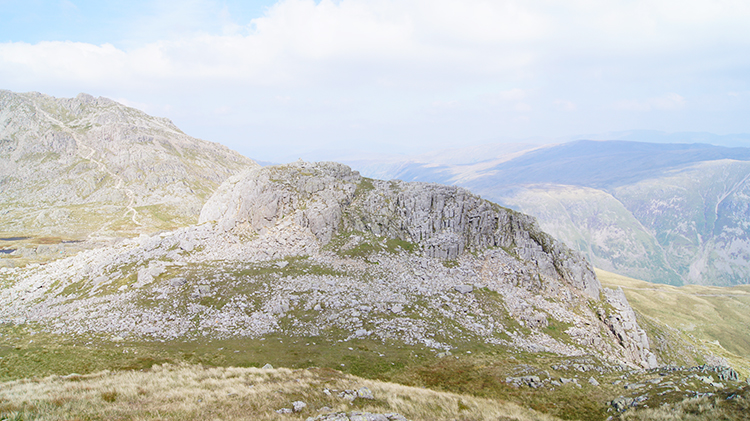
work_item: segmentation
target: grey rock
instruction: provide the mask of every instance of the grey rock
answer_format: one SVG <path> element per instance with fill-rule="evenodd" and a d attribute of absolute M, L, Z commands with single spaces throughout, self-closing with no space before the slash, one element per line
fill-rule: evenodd
<path fill-rule="evenodd" d="M 467 294 L 473 292 L 473 288 L 474 289 L 472 285 L 455 285 L 454 288 L 456 291 L 462 294 Z"/>
<path fill-rule="evenodd" d="M 342 392 L 340 392 L 338 396 L 343 399 L 350 401 L 354 401 L 358 396 L 358 394 L 356 390 L 346 390 Z"/>
<path fill-rule="evenodd" d="M 591 385 L 596 386 L 600 386 L 600 384 L 594 377 L 590 377 L 588 381 Z"/>
<path fill-rule="evenodd" d="M 624 412 L 635 404 L 635 399 L 628 397 L 622 397 L 622 396 L 613 400 L 610 404 L 616 411 L 620 412 Z"/>
<path fill-rule="evenodd" d="M 293 403 L 292 401 L 292 406 L 293 412 L 297 413 L 302 411 L 307 405 L 305 402 L 301 401 L 294 401 Z"/>
<path fill-rule="evenodd" d="M 373 393 L 370 389 L 366 387 L 361 388 L 357 390 L 357 395 L 359 398 L 366 399 L 370 399 L 370 400 L 374 399 Z"/>
<path fill-rule="evenodd" d="M 185 278 L 179 277 L 177 277 L 170 280 L 170 285 L 174 287 L 178 287 L 186 284 L 187 282 Z"/>
<path fill-rule="evenodd" d="M 270 364 L 266 363 L 268 364 L 266 364 L 261 368 L 264 369 L 273 369 L 274 367 Z"/>
<path fill-rule="evenodd" d="M 196 245 L 196 243 L 190 239 L 182 239 L 179 244 L 179 248 L 184 251 L 189 252 L 193 251 Z"/>
<path fill-rule="evenodd" d="M 590 264 L 582 257 L 540 230 L 533 219 L 484 200 L 461 188 L 421 183 L 388 182 L 376 180 L 368 181 L 370 189 L 359 189 L 360 195 L 354 196 L 363 180 L 359 173 L 342 164 L 298 162 L 282 166 L 255 168 L 227 180 L 208 201 L 201 212 L 200 223 L 214 221 L 225 231 L 243 229 L 258 233 L 275 225 L 283 218 L 289 218 L 301 227 L 309 229 L 322 244 L 328 243 L 338 231 L 358 231 L 419 244 L 427 257 L 454 259 L 465 251 L 482 249 L 493 246 L 513 248 L 520 258 L 534 262 L 540 273 L 563 281 L 597 299 L 601 287 Z M 321 183 L 327 188 L 318 188 Z"/>
<path fill-rule="evenodd" d="M 540 388 L 543 384 L 538 376 L 522 376 L 520 377 L 507 377 L 505 382 L 518 387 L 524 385 L 528 386 L 532 388 Z"/>

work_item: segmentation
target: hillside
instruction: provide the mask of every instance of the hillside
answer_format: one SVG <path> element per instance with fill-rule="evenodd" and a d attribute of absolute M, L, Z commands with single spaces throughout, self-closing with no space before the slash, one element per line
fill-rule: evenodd
<path fill-rule="evenodd" d="M 200 216 L 202 224 L 83 253 L 33 269 L 5 271 L 7 287 L 0 291 L 0 319 L 39 323 L 58 333 L 96 333 L 165 339 L 202 336 L 255 338 L 270 334 L 343 339 L 394 340 L 410 345 L 419 345 L 438 353 L 475 343 L 568 355 L 584 355 L 594 351 L 603 358 L 636 366 L 653 367 L 658 363 L 626 302 L 613 291 L 602 290 L 588 262 L 538 229 L 532 219 L 478 198 L 464 190 L 446 186 L 369 180 L 339 163 L 300 163 L 249 170 L 226 181 L 206 204 Z"/>
<path fill-rule="evenodd" d="M 149 404 L 169 408 L 160 392 L 142 388 L 136 396 L 125 384 L 97 386 L 95 375 L 90 384 L 99 393 L 78 395 L 60 390 L 50 397 L 39 397 L 33 405 L 17 399 L 29 377 L 147 369 L 158 379 L 161 364 L 198 364 L 226 367 L 272 365 L 298 369 L 325 368 L 297 374 L 340 378 L 338 371 L 364 377 L 456 394 L 442 398 L 464 402 L 441 411 L 450 416 L 456 411 L 481 420 L 506 415 L 507 401 L 564 419 L 602 419 L 607 412 L 676 403 L 711 390 L 742 393 L 739 374 L 710 348 L 634 312 L 621 290 L 602 287 L 588 261 L 539 229 L 533 218 L 494 204 L 458 187 L 368 179 L 342 164 L 301 162 L 261 168 L 253 166 L 227 179 L 203 206 L 198 224 L 121 241 L 41 265 L 0 269 L 0 378 L 11 381 L 0 388 L 3 416 L 26 417 L 65 411 L 115 415 L 137 410 L 147 395 Z M 294 391 L 249 410 L 230 402 L 206 397 L 206 403 L 190 406 L 191 417 L 217 410 L 245 412 L 275 420 L 277 407 L 303 398 L 326 414 L 351 408 L 345 404 L 319 408 L 327 400 L 307 379 Z M 427 404 L 401 406 L 385 396 L 372 403 L 364 399 L 357 408 L 375 411 L 397 410 L 418 419 L 434 419 Z M 200 396 L 203 385 L 190 383 L 182 394 Z M 46 379 L 49 390 L 67 383 L 67 378 Z M 403 386 L 370 383 L 373 390 L 394 390 Z M 95 400 L 98 405 L 80 407 L 80 399 Z M 125 380 L 127 373 L 114 373 L 112 381 Z M 473 410 L 478 398 L 492 399 Z M 194 376 L 187 367 L 181 377 Z"/>
<path fill-rule="evenodd" d="M 343 164 L 303 162 L 262 167 L 220 146 L 185 136 L 173 124 L 101 98 L 56 99 L 38 94 L 5 94 L 6 162 L 16 170 L 4 172 L 4 215 L 12 215 L 2 243 L 18 249 L 0 261 L 12 264 L 0 268 L 0 398 L 0 419 L 65 417 L 208 418 L 224 412 L 257 419 L 515 419 L 602 419 L 610 415 L 625 418 L 654 407 L 678 407 L 699 396 L 705 417 L 741 413 L 743 409 L 725 397 L 746 395 L 741 376 L 748 374 L 744 359 L 647 314 L 635 311 L 616 282 L 603 287 L 587 258 L 543 231 L 534 218 L 486 200 L 463 188 L 436 184 L 367 178 Z M 454 159 L 469 159 L 488 168 L 534 152 L 521 147 L 488 163 L 477 161 L 478 150 L 439 158 L 451 166 Z M 716 333 L 701 324 L 706 336 Z"/>
<path fill-rule="evenodd" d="M 70 417 L 104 419 L 121 419 L 126 418 L 172 420 L 205 419 L 219 416 L 224 419 L 249 420 L 312 419 L 338 421 L 363 420 L 386 421 L 425 420 L 453 420 L 457 418 L 552 421 L 558 418 L 521 407 L 512 403 L 365 379 L 327 369 L 213 368 L 183 364 L 177 365 L 164 364 L 155 366 L 145 372 L 101 372 L 87 375 L 53 376 L 37 382 L 19 382 L 0 386 L 0 414 L 20 417 L 54 419 Z"/>
<path fill-rule="evenodd" d="M 578 141 L 565 144 L 523 148 L 513 144 L 504 153 L 498 145 L 488 145 L 483 160 L 477 147 L 467 148 L 471 153 L 452 152 L 458 159 L 429 161 L 429 156 L 389 163 L 390 172 L 384 173 L 375 160 L 356 162 L 368 171 L 379 168 L 382 176 L 413 181 L 435 181 L 467 187 L 488 199 L 536 217 L 543 229 L 585 255 L 598 267 L 648 281 L 672 284 L 736 285 L 746 283 L 750 276 L 750 245 L 746 224 L 750 184 L 750 148 L 731 148 L 700 144 L 656 144 L 622 141 Z"/>
<path fill-rule="evenodd" d="M 196 223 L 202 204 L 226 178 L 249 166 L 254 166 L 254 162 L 221 145 L 193 138 L 183 133 L 169 119 L 153 117 L 108 99 L 82 94 L 72 99 L 56 98 L 37 93 L 21 94 L 0 90 L 0 237 L 18 237 L 49 238 L 41 244 L 57 245 L 63 240 L 72 241 L 149 234 L 162 229 L 171 229 Z M 28 241 L 24 243 L 5 243 L 5 248 L 21 248 L 25 257 L 34 257 L 39 242 Z"/>
<path fill-rule="evenodd" d="M 708 344 L 718 353 L 731 360 L 735 359 L 733 366 L 740 367 L 750 376 L 750 314 L 746 311 L 750 303 L 750 286 L 720 287 L 691 285 L 679 287 L 650 283 L 599 270 L 597 274 L 603 285 L 612 288 L 622 288 L 629 302 L 637 313 L 649 319 L 676 329 L 694 338 L 698 341 Z"/>

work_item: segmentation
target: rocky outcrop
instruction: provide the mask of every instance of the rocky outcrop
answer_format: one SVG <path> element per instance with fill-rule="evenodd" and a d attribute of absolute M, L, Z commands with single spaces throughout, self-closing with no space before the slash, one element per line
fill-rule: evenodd
<path fill-rule="evenodd" d="M 199 222 L 217 221 L 220 228 L 226 231 L 234 229 L 243 229 L 259 233 L 275 225 L 283 218 L 291 218 L 300 226 L 307 228 L 323 243 L 327 243 L 338 229 L 344 209 L 354 197 L 355 191 L 362 178 L 359 174 L 340 164 L 331 163 L 313 164 L 301 162 L 284 166 L 251 169 L 228 179 L 207 202 L 201 211 Z"/>
<path fill-rule="evenodd" d="M 467 251 L 475 252 L 491 248 L 503 248 L 522 260 L 534 262 L 540 275 L 550 279 L 559 279 L 595 298 L 599 297 L 600 285 L 589 263 L 582 257 L 540 230 L 533 218 L 507 209 L 480 198 L 461 188 L 435 184 L 365 179 L 343 164 L 299 162 L 282 166 L 253 169 L 228 180 L 206 204 L 201 213 L 200 222 L 215 221 L 221 229 L 260 233 L 285 218 L 290 218 L 297 224 L 310 230 L 321 243 L 326 244 L 339 232 L 364 232 L 374 235 L 418 244 L 425 256 L 443 259 L 454 259 Z"/>
<path fill-rule="evenodd" d="M 605 288 L 604 291 L 607 303 L 616 309 L 616 311 L 608 314 L 603 311 L 599 311 L 599 317 L 607 326 L 618 342 L 624 349 L 631 359 L 644 362 L 642 365 L 646 367 L 656 367 L 658 364 L 656 357 L 650 350 L 650 345 L 648 337 L 645 331 L 639 327 L 636 318 L 636 314 L 630 306 L 624 293 L 622 288 L 614 289 Z"/>

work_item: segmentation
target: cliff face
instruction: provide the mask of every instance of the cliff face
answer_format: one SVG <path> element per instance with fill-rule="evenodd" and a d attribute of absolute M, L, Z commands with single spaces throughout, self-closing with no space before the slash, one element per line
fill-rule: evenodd
<path fill-rule="evenodd" d="M 81 237 L 94 234 L 111 235 L 145 232 L 194 224 L 203 204 L 225 178 L 255 163 L 221 145 L 196 139 L 184 134 L 169 119 L 153 117 L 108 99 L 82 94 L 75 98 L 61 99 L 35 93 L 21 94 L 0 90 L 0 232 Z"/>
<path fill-rule="evenodd" d="M 461 188 L 425 183 L 406 183 L 398 180 L 386 181 L 365 179 L 345 165 L 334 163 L 314 164 L 299 162 L 285 166 L 254 169 L 228 180 L 205 205 L 200 216 L 200 222 L 215 221 L 224 230 L 243 229 L 258 233 L 286 218 L 291 218 L 300 226 L 309 229 L 321 243 L 326 244 L 338 233 L 359 232 L 418 244 L 424 256 L 443 259 L 455 259 L 466 251 L 475 252 L 498 247 L 511 253 L 523 261 L 533 262 L 541 276 L 562 281 L 595 298 L 599 297 L 600 285 L 589 263 L 583 258 L 539 229 L 534 219 L 482 199 Z"/>

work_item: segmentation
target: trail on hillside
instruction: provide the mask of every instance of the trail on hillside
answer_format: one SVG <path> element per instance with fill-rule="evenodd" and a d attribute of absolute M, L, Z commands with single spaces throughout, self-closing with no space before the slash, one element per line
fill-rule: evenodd
<path fill-rule="evenodd" d="M 94 163 L 98 166 L 99 170 L 104 172 L 118 182 L 114 185 L 114 189 L 124 192 L 129 199 L 129 203 L 126 206 L 126 211 L 122 217 L 126 217 L 132 212 L 131 221 L 138 226 L 142 224 L 137 220 L 138 212 L 133 206 L 135 203 L 135 193 L 130 189 L 124 186 L 124 180 L 118 175 L 109 170 L 104 163 L 94 158 L 95 150 L 83 142 L 77 135 L 75 131 L 69 128 L 67 124 L 57 119 L 46 111 L 34 104 L 35 109 L 51 121 L 55 123 L 61 128 L 73 137 L 77 145 L 88 149 L 88 154 L 86 157 L 79 148 L 76 153 L 84 159 L 88 160 Z M 108 221 L 101 227 L 87 236 L 90 238 L 96 234 L 103 231 L 112 224 Z"/>

